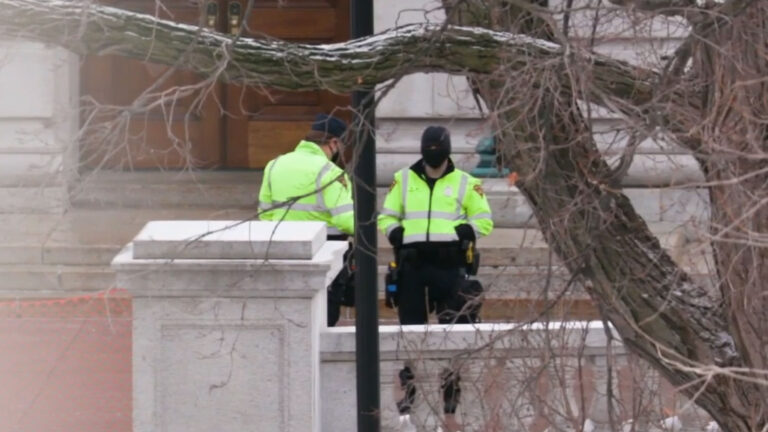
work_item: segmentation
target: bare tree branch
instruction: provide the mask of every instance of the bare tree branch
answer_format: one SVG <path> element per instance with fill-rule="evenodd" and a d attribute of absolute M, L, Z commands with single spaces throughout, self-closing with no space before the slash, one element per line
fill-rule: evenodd
<path fill-rule="evenodd" d="M 562 62 L 566 52 L 560 45 L 528 36 L 470 27 L 455 27 L 424 24 L 399 27 L 371 37 L 337 44 L 319 45 L 296 44 L 274 40 L 237 39 L 208 30 L 104 6 L 63 1 L 23 0 L 0 0 L 0 36 L 21 37 L 61 46 L 80 54 L 115 54 L 156 63 L 175 65 L 183 56 L 187 68 L 206 76 L 219 69 L 222 60 L 228 61 L 219 78 L 231 82 L 256 82 L 266 87 L 287 90 L 310 90 L 321 86 L 337 92 L 348 92 L 356 89 L 369 88 L 402 75 L 419 72 L 444 72 L 458 74 L 491 73 L 503 64 L 506 72 L 512 73 L 525 68 L 532 62 Z M 660 77 L 659 73 L 602 55 L 578 52 L 584 63 L 593 65 L 594 85 L 599 92 L 641 106 L 653 100 L 653 90 Z M 600 103 L 604 98 L 595 96 L 593 102 Z M 225 49 L 232 57 L 224 56 Z M 562 83 L 568 89 L 568 80 Z"/>

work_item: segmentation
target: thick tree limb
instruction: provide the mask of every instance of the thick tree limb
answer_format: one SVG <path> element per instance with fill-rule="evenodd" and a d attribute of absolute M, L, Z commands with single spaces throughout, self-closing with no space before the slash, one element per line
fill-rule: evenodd
<path fill-rule="evenodd" d="M 503 76 L 477 77 L 480 94 L 488 106 L 507 107 L 501 114 L 496 137 L 510 168 L 521 175 L 517 186 L 528 199 L 549 245 L 574 275 L 582 276 L 587 292 L 616 327 L 626 345 L 644 358 L 674 384 L 679 385 L 727 431 L 755 431 L 766 425 L 766 418 L 761 411 L 761 386 L 749 381 L 749 372 L 742 382 L 726 374 L 711 372 L 721 367 L 750 365 L 734 342 L 734 332 L 716 299 L 695 283 L 666 253 L 625 195 L 604 183 L 611 172 L 597 148 L 572 93 L 559 85 L 562 81 L 550 80 L 551 85 L 537 88 L 535 81 L 575 73 L 561 65 L 543 65 L 516 84 L 516 92 L 507 92 L 508 83 Z M 481 12 L 491 0 L 464 0 L 460 6 L 469 9 L 449 15 L 451 22 L 464 25 L 485 25 L 512 31 L 527 31 L 533 36 L 547 34 L 547 23 L 509 8 L 486 22 Z M 701 119 L 701 110 L 689 113 Z M 521 98 L 528 102 L 516 105 L 515 100 Z M 685 99 L 669 99 L 684 105 Z M 467 17 L 481 17 L 475 21 L 467 21 Z M 712 385 L 695 385 L 705 381 Z"/>
<path fill-rule="evenodd" d="M 434 25 L 411 25 L 398 28 L 364 39 L 330 45 L 303 45 L 271 40 L 236 39 L 205 29 L 103 6 L 66 1 L 24 0 L 0 0 L 0 36 L 30 39 L 61 46 L 80 54 L 109 53 L 164 64 L 176 64 L 179 58 L 185 57 L 184 66 L 207 76 L 220 68 L 220 62 L 227 62 L 220 79 L 232 82 L 245 82 L 283 90 L 304 90 L 327 88 L 340 93 L 370 87 L 394 78 L 416 72 L 443 72 L 459 74 L 490 73 L 498 69 L 502 62 L 509 73 L 528 67 L 532 61 L 561 62 L 566 53 L 560 45 L 526 36 L 469 27 L 446 27 Z M 579 53 L 584 63 L 592 65 L 593 84 L 598 93 L 616 98 L 634 106 L 642 106 L 652 101 L 654 87 L 660 78 L 659 73 L 602 55 Z M 604 98 L 596 96 L 594 102 L 602 104 Z M 571 85 L 564 79 L 563 86 Z"/>

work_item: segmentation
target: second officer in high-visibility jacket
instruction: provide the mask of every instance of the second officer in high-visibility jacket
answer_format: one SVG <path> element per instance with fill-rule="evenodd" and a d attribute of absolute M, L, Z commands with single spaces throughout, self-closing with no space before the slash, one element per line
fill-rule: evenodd
<path fill-rule="evenodd" d="M 455 167 L 450 157 L 451 145 L 448 129 L 431 125 L 423 133 L 421 140 L 422 159 L 411 166 L 396 173 L 378 219 L 378 226 L 388 238 L 400 259 L 397 289 L 398 314 L 401 325 L 428 323 L 428 311 L 436 310 L 440 322 L 456 321 L 455 311 L 450 310 L 455 301 L 457 291 L 465 277 L 467 244 L 474 244 L 480 236 L 488 235 L 493 227 L 490 208 L 480 180 Z"/>
<path fill-rule="evenodd" d="M 294 151 L 277 157 L 266 164 L 259 196 L 260 219 L 270 221 L 323 221 L 328 225 L 328 240 L 344 240 L 354 233 L 354 213 L 352 193 L 352 186 L 347 175 L 336 163 L 339 159 L 342 148 L 342 140 L 346 130 L 346 122 L 336 117 L 318 113 L 304 140 L 300 141 Z M 329 287 L 328 294 L 328 326 L 334 326 L 339 319 L 340 305 L 354 305 L 354 294 L 349 265 L 350 249 L 345 255 L 345 266 Z"/>
<path fill-rule="evenodd" d="M 448 130 L 438 126 L 430 126 L 422 133 L 421 144 L 422 159 L 411 166 L 396 173 L 378 219 L 378 226 L 387 236 L 395 251 L 397 268 L 396 295 L 392 301 L 397 308 L 400 324 L 427 324 L 430 311 L 436 311 L 439 323 L 476 323 L 477 315 L 471 312 L 479 281 L 467 279 L 468 258 L 478 238 L 489 234 L 493 228 L 490 207 L 479 180 L 456 168 L 450 158 L 451 144 Z M 461 394 L 459 370 L 449 367 L 441 372 L 441 385 L 443 392 L 444 425 L 451 430 L 458 430 L 455 415 Z M 397 401 L 401 430 L 414 430 L 409 416 L 416 396 L 414 369 L 408 363 L 398 372 L 402 398 Z"/>

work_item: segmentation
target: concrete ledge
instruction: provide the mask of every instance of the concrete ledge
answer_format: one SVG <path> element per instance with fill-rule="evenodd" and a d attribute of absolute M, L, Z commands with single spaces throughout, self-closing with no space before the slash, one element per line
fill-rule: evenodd
<path fill-rule="evenodd" d="M 438 324 L 398 326 L 379 326 L 381 360 L 407 359 L 413 356 L 420 359 L 433 358 L 449 359 L 462 353 L 483 351 L 486 357 L 496 356 L 504 358 L 531 356 L 531 348 L 558 348 L 565 351 L 583 348 L 585 354 L 604 353 L 607 346 L 607 339 L 602 321 L 573 321 L 559 322 L 555 321 L 547 323 L 501 323 L 442 325 Z M 351 327 L 338 327 L 322 330 L 320 338 L 320 353 L 322 361 L 354 361 L 355 347 L 355 329 Z M 611 327 L 614 338 L 612 346 L 619 350 L 624 350 L 617 332 Z"/>
<path fill-rule="evenodd" d="M 323 280 L 326 287 L 342 266 L 341 258 L 347 247 L 347 242 L 326 242 L 310 260 L 215 259 L 133 259 L 133 248 L 130 243 L 112 260 L 112 269 L 117 272 L 117 286 L 129 290 L 132 295 L 142 297 L 213 297 L 232 298 L 255 297 L 257 292 L 259 298 L 311 298 L 317 294 L 317 279 Z"/>
<path fill-rule="evenodd" d="M 327 233 L 326 225 L 321 222 L 294 222 L 290 221 L 278 222 L 254 221 L 194 221 L 180 220 L 176 221 L 149 221 L 133 241 L 133 255 L 135 259 L 285 259 L 311 260 L 325 242 Z"/>
<path fill-rule="evenodd" d="M 51 298 L 91 292 L 100 291 L 115 287 L 115 273 L 105 266 L 42 265 L 29 265 L 8 264 L 0 266 L 0 298 Z"/>

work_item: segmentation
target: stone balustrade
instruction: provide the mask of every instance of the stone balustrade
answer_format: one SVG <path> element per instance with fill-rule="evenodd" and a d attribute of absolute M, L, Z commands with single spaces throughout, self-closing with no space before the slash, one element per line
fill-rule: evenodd
<path fill-rule="evenodd" d="M 133 295 L 133 425 L 136 432 L 240 431 L 255 428 L 265 431 L 345 431 L 355 429 L 355 336 L 353 327 L 325 328 L 326 286 L 339 269 L 346 242 L 327 242 L 325 224 L 308 222 L 152 221 L 112 260 L 119 285 Z M 555 430 L 609 430 L 612 423 L 636 419 L 649 420 L 649 431 L 666 411 L 676 413 L 679 407 L 672 390 L 628 354 L 613 331 L 598 321 L 568 321 L 548 323 L 402 326 L 380 325 L 382 423 L 386 431 L 394 430 L 399 417 L 396 410 L 397 372 L 406 362 L 415 370 L 418 391 L 414 422 L 433 431 L 440 423 L 442 404 L 439 375 L 445 369 L 461 373 L 462 399 L 457 417 L 471 430 Z"/>
<path fill-rule="evenodd" d="M 628 430 L 634 421 L 638 430 L 660 431 L 662 421 L 677 422 L 687 430 L 702 430 L 708 418 L 679 397 L 671 386 L 661 379 L 644 363 L 629 355 L 613 329 L 606 329 L 601 321 L 553 321 L 548 323 L 404 326 L 380 326 L 382 426 L 384 431 L 396 431 L 399 419 L 395 401 L 400 398 L 398 372 L 407 363 L 415 373 L 418 393 L 412 421 L 422 430 L 434 431 L 441 423 L 443 407 L 440 374 L 447 368 L 460 372 L 462 391 L 457 417 L 467 431 L 581 430 L 588 431 Z M 354 430 L 355 418 L 350 409 L 355 404 L 354 381 L 355 371 L 354 328 L 332 328 L 321 332 L 321 392 L 324 404 L 322 423 L 324 431 Z"/>

